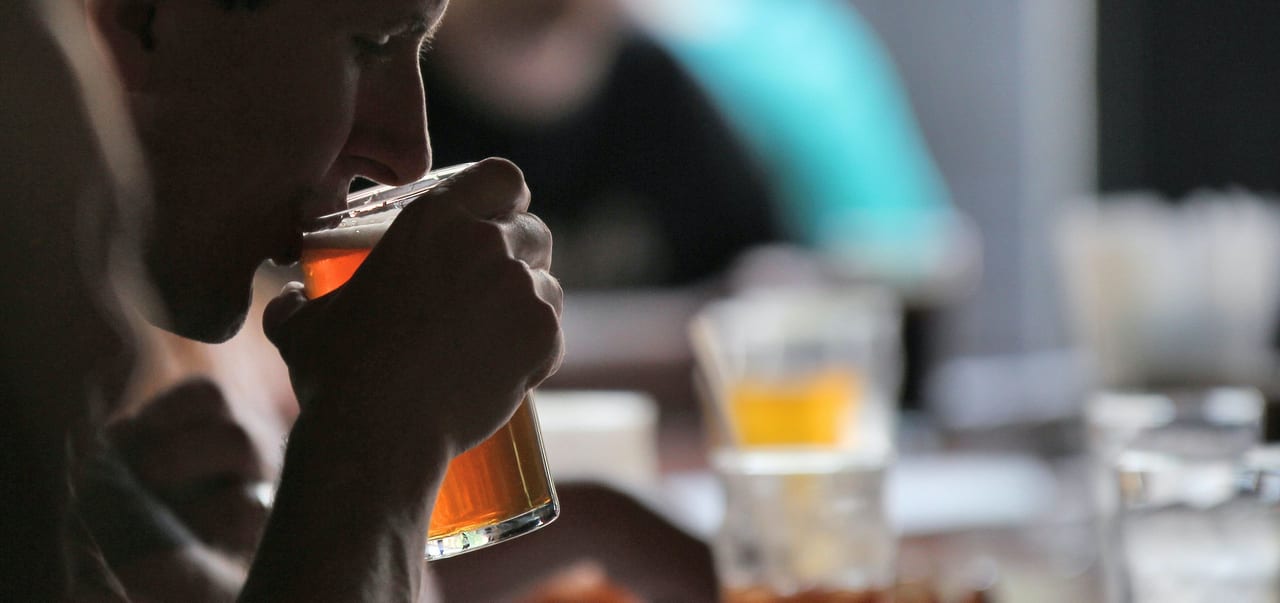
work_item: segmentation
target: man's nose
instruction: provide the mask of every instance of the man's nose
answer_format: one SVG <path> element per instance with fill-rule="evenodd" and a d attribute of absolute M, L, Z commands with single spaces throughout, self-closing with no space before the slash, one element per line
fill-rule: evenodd
<path fill-rule="evenodd" d="M 430 168 L 432 159 L 426 119 L 425 95 L 420 75 L 415 66 L 412 73 L 403 73 L 397 78 L 383 78 L 379 81 L 364 84 L 357 102 L 356 115 L 348 151 L 367 160 L 366 168 L 359 174 L 385 184 L 397 185 L 410 183 L 423 176 Z"/>

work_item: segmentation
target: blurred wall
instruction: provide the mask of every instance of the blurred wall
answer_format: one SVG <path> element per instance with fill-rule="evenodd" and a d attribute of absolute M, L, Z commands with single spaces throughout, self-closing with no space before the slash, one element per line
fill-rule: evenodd
<path fill-rule="evenodd" d="M 1098 61 L 1100 137 L 1100 183 L 1103 191 L 1152 190 L 1177 199 L 1200 187 L 1245 187 L 1254 191 L 1280 193 L 1280 2 L 1269 0 L 1237 0 L 1230 2 L 1206 2 L 1202 0 L 1127 0 L 1120 2 L 1098 1 Z"/>
<path fill-rule="evenodd" d="M 1094 10 L 1092 3 L 1078 0 L 965 0 L 959 3 L 930 0 L 852 0 L 887 44 L 902 74 L 924 133 L 959 207 L 974 219 L 984 243 L 984 272 L 974 294 L 941 314 L 937 345 L 938 367 L 929 397 L 946 421 L 968 424 L 1059 415 L 1075 407 L 1083 368 L 1077 365 L 1064 325 L 1059 282 L 1052 243 L 1053 216 L 1064 204 L 1095 191 Z"/>

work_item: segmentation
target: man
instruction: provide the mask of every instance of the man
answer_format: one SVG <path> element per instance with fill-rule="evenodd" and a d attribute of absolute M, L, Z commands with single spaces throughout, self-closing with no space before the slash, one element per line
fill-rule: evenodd
<path fill-rule="evenodd" d="M 525 392 L 555 370 L 561 354 L 559 284 L 549 275 L 551 238 L 539 220 L 525 212 L 530 198 L 519 170 L 503 160 L 481 162 L 405 210 L 351 283 L 322 299 L 308 300 L 292 285 L 266 309 L 265 328 L 287 363 L 302 409 L 290 437 L 275 507 L 253 562 L 241 601 L 415 601 L 422 593 L 422 554 L 429 510 L 449 458 L 484 439 L 508 418 Z M 263 260 L 294 261 L 305 221 L 340 208 L 350 179 L 358 175 L 394 185 L 415 180 L 432 164 L 417 59 L 421 45 L 445 12 L 445 0 L 278 0 L 244 3 L 215 0 L 84 0 L 84 11 L 103 58 L 113 65 L 155 188 L 151 230 L 141 237 L 142 260 L 160 303 L 142 306 L 152 320 L 186 336 L 214 342 L 232 336 L 246 317 L 254 271 Z M 5 473 L 53 469 L 50 485 L 13 504 L 19 512 L 45 506 L 48 526 L 29 528 L 3 552 L 5 588 L 27 601 L 60 598 L 91 580 L 85 572 L 23 572 L 22 544 L 49 545 L 37 562 L 74 556 L 59 541 L 76 521 L 62 516 L 65 495 L 56 484 L 73 465 L 56 444 L 81 419 L 95 421 L 87 394 L 72 387 L 67 412 L 35 411 L 52 392 L 35 392 L 44 380 L 7 366 L 19 383 L 6 388 L 6 409 L 19 418 L 5 427 L 37 434 L 21 454 L 5 458 Z M 130 145 L 107 143 L 103 128 L 77 108 L 30 104 L 15 116 L 39 120 L 32 130 L 4 143 L 24 162 L 6 166 L 5 183 L 26 183 L 17 172 L 88 174 L 80 191 L 111 180 L 115 154 Z M 70 345 L 81 331 L 103 331 L 102 341 L 79 341 L 91 362 L 62 371 L 72 384 L 98 372 L 103 358 L 119 358 L 120 322 L 107 302 L 89 326 L 51 339 L 35 332 L 27 339 L 44 349 Z M 36 55 L 56 58 L 75 35 L 40 35 L 64 4 L 19 2 L 6 26 L 46 43 Z M 34 162 L 26 153 L 94 138 L 103 148 L 81 166 Z M 33 242 L 14 253 L 64 249 L 71 264 L 114 245 L 63 235 L 45 247 Z M 85 70 L 52 60 L 61 90 L 32 89 L 34 100 L 73 96 Z M 36 276 L 56 291 L 105 274 L 106 270 Z M 97 215 L 58 216 L 57 225 L 109 232 Z M 69 294 L 72 300 L 110 298 L 105 280 Z M 17 316 L 41 317 L 38 299 L 21 298 Z M 65 118 L 85 127 L 73 136 L 50 125 Z M 101 98 L 81 85 L 92 114 Z M 97 397 L 111 399 L 117 390 L 102 386 Z M 100 212 L 106 202 L 85 203 Z"/>

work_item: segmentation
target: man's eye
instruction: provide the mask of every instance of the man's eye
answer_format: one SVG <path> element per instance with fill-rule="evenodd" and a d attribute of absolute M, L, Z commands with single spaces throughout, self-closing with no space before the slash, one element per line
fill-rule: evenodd
<path fill-rule="evenodd" d="M 391 37 L 386 35 L 381 36 L 357 36 L 353 38 L 353 42 L 359 55 L 363 58 L 374 59 L 374 60 L 388 58 L 391 53 Z"/>

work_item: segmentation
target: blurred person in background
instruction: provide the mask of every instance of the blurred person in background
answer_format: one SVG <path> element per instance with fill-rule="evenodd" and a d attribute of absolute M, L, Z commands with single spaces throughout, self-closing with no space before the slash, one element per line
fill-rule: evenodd
<path fill-rule="evenodd" d="M 522 3 L 498 0 L 456 0 L 423 68 L 438 162 L 444 165 L 498 153 L 519 163 L 536 195 L 533 204 L 556 234 L 557 274 L 567 288 L 581 290 L 687 285 L 718 275 L 744 250 L 779 239 L 774 207 L 757 166 L 715 108 L 671 56 L 633 28 L 615 0 L 540 0 Z"/>

